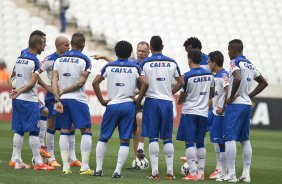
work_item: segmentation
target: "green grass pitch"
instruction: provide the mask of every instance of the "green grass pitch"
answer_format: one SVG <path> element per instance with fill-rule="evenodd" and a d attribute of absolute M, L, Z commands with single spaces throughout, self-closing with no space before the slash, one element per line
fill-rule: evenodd
<path fill-rule="evenodd" d="M 150 181 L 145 179 L 146 176 L 150 174 L 150 169 L 143 171 L 126 170 L 125 167 L 130 167 L 133 160 L 133 152 L 131 147 L 130 150 L 130 154 L 122 172 L 124 179 L 113 179 L 111 176 L 115 168 L 119 146 L 119 140 L 117 130 L 114 134 L 112 138 L 109 142 L 108 149 L 104 163 L 104 177 L 82 176 L 79 175 L 79 168 L 72 168 L 73 173 L 70 175 L 61 175 L 61 168 L 58 168 L 54 171 L 34 171 L 33 169 L 25 170 L 15 170 L 9 167 L 8 164 L 11 157 L 13 133 L 11 130 L 11 124 L 6 122 L 0 122 L 0 184 L 14 184 L 18 183 L 23 184 L 33 184 L 56 183 L 64 184 L 77 183 L 90 184 L 97 183 L 101 184 L 114 182 L 115 184 L 124 183 L 144 184 L 145 183 L 192 183 L 192 181 L 187 181 L 181 180 L 180 169 L 182 162 L 177 159 L 181 156 L 185 156 L 184 143 L 174 140 L 175 151 L 174 166 L 174 171 L 177 178 L 175 181 L 166 181 L 165 176 L 165 161 L 162 149 L 162 142 L 160 142 L 160 150 L 159 165 L 161 180 L 159 181 Z M 259 184 L 282 184 L 282 131 L 273 131 L 251 130 L 251 141 L 253 150 L 253 154 L 251 170 L 251 175 L 252 183 Z M 207 141 L 207 155 L 205 172 L 206 180 L 194 183 L 219 183 L 212 180 L 208 179 L 209 174 L 215 169 L 215 155 L 213 145 L 209 141 L 209 135 L 207 134 L 206 143 Z M 99 125 L 93 125 L 93 140 L 92 153 L 90 159 L 90 164 L 91 168 L 95 168 L 95 150 L 99 134 Z M 23 160 L 30 164 L 32 155 L 28 142 L 28 135 L 25 134 L 22 155 Z M 242 169 L 242 161 L 241 157 L 242 153 L 241 147 L 238 143 L 237 148 L 237 159 L 236 168 L 238 177 L 240 176 Z M 59 135 L 57 131 L 55 139 L 55 152 L 57 161 L 61 163 L 58 143 Z M 77 157 L 80 158 L 80 132 L 76 131 L 76 137 Z M 145 152 L 148 159 L 148 142 L 145 143 Z M 173 135 L 175 139 L 176 128 Z"/>

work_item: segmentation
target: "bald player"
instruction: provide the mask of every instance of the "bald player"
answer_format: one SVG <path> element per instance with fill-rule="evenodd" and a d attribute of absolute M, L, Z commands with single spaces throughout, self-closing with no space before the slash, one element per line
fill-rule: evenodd
<path fill-rule="evenodd" d="M 45 134 L 46 131 L 46 143 L 47 151 L 50 153 L 51 157 L 47 159 L 47 164 L 51 166 L 57 167 L 62 166 L 56 161 L 54 153 L 54 139 L 55 131 L 59 129 L 60 129 L 59 124 L 55 122 L 55 118 L 56 112 L 54 109 L 54 105 L 55 101 L 54 96 L 52 90 L 48 90 L 51 88 L 47 88 L 47 90 L 45 98 L 45 104 L 48 109 L 47 124 L 47 133 L 46 130 L 46 126 L 43 125 L 39 128 L 43 130 L 39 132 Z M 45 71 L 46 71 L 48 79 L 48 84 L 45 85 L 50 85 L 51 83 L 51 78 L 54 61 L 61 55 L 68 51 L 69 51 L 70 45 L 69 41 L 66 37 L 62 36 L 58 36 L 55 41 L 56 50 L 57 51 L 43 59 L 40 64 L 40 68 L 39 72 L 41 73 Z M 72 131 L 70 136 L 69 134 L 69 138 L 70 146 L 69 144 L 70 152 L 69 156 L 70 166 L 81 166 L 81 162 L 76 158 L 75 149 L 75 138 L 74 131 Z"/>

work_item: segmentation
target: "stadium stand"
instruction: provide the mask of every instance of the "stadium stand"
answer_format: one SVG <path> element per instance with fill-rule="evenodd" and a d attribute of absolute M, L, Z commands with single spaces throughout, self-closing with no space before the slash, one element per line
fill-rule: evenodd
<path fill-rule="evenodd" d="M 13 69 L 15 59 L 19 56 L 21 50 L 26 48 L 28 43 L 28 39 L 31 32 L 37 29 L 42 31 L 47 34 L 47 45 L 44 52 L 38 56 L 40 60 L 49 54 L 53 53 L 55 50 L 54 39 L 59 35 L 64 35 L 70 39 L 72 34 L 61 34 L 57 26 L 47 24 L 45 20 L 41 17 L 37 16 L 31 16 L 29 10 L 24 8 L 17 8 L 15 1 L 7 0 L 1 0 L 0 3 L 1 10 L 0 13 L 0 23 L 2 26 L 0 30 L 0 37 L 2 41 L 0 48 L 0 56 L 5 59 L 7 63 L 9 71 Z M 103 62 L 96 62 L 93 71 L 96 74 L 105 63 Z M 96 51 L 90 50 L 85 47 L 84 52 L 88 55 L 92 55 L 97 53 Z M 43 0 L 41 0 L 40 6 L 44 4 Z"/>
<path fill-rule="evenodd" d="M 70 0 L 71 4 L 66 14 L 67 18 L 69 22 L 75 20 L 79 30 L 89 30 L 92 34 L 94 40 L 100 40 L 105 39 L 108 48 L 112 49 L 116 42 L 123 39 L 131 42 L 133 46 L 142 40 L 148 41 L 152 35 L 159 35 L 163 38 L 165 46 L 164 53 L 178 61 L 179 65 L 184 71 L 188 68 L 187 64 L 186 53 L 183 47 L 183 43 L 189 36 L 196 36 L 202 41 L 203 47 L 203 52 L 208 53 L 215 50 L 219 50 L 223 52 L 225 57 L 225 61 L 229 60 L 227 53 L 227 49 L 228 41 L 235 38 L 239 38 L 243 40 L 245 47 L 245 54 L 263 73 L 271 84 L 278 85 L 282 84 L 282 72 L 281 68 L 282 64 L 279 60 L 282 56 L 281 50 L 282 46 L 282 24 L 280 24 L 282 3 L 280 0 L 273 0 L 269 1 L 259 0 L 240 1 L 234 0 L 227 1 L 223 0 L 178 0 L 176 4 L 173 0 L 160 1 L 162 0 L 145 0 L 141 1 L 123 0 L 95 0 L 95 3 L 91 0 Z M 43 19 L 38 17 L 30 17 L 29 13 L 25 9 L 17 8 L 16 11 L 10 11 L 15 8 L 15 3 L 10 0 L 1 0 L 0 4 L 2 8 L 0 22 L 4 26 L 0 31 L 1 36 L 4 44 L 0 45 L 0 54 L 8 61 L 17 56 L 19 49 L 25 47 L 28 34 L 35 28 L 41 29 L 47 33 L 47 43 L 46 54 L 54 50 L 54 46 L 50 44 L 59 32 L 58 28 L 50 25 L 46 25 Z M 47 5 L 51 13 L 55 15 L 58 11 L 58 2 L 54 0 L 42 0 L 36 1 L 37 5 Z M 14 44 L 16 39 L 17 45 Z M 13 24 L 16 20 L 17 24 Z M 228 62 L 225 62 L 226 67 Z"/>
<path fill-rule="evenodd" d="M 69 18 L 74 17 L 79 28 L 84 29 L 88 27 L 95 38 L 104 37 L 110 49 L 117 41 L 123 39 L 128 40 L 135 45 L 141 40 L 149 40 L 150 36 L 158 34 L 164 38 L 165 48 L 164 52 L 177 60 L 182 68 L 187 67 L 186 62 L 186 53 L 181 45 L 188 36 L 196 36 L 203 42 L 203 51 L 207 53 L 214 50 L 219 50 L 225 53 L 226 61 L 228 58 L 226 50 L 228 41 L 234 38 L 239 38 L 243 40 L 245 44 L 245 53 L 266 76 L 271 84 L 282 84 L 282 70 L 279 70 L 282 64 L 279 60 L 282 56 L 280 51 L 282 46 L 282 24 L 279 23 L 281 19 L 282 14 L 279 10 L 282 6 L 282 1 L 278 0 L 273 0 L 269 1 L 259 0 L 240 1 L 234 0 L 227 1 L 223 0 L 201 0 L 197 1 L 189 0 L 178 0 L 176 4 L 173 0 L 160 1 L 162 0 L 145 0 L 141 1 L 123 0 L 95 0 L 95 4 L 92 0 L 84 0 L 84 3 L 78 0 L 71 0 L 71 5 L 68 11 Z"/>

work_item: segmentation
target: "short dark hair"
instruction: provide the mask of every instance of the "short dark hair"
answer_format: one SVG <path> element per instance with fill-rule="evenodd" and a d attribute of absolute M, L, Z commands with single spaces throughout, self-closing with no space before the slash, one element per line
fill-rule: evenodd
<path fill-rule="evenodd" d="M 150 44 L 144 41 L 142 41 L 138 43 L 137 46 L 140 45 L 146 45 L 149 49 L 150 46 L 148 45 Z"/>
<path fill-rule="evenodd" d="M 209 52 L 209 57 L 211 62 L 215 62 L 217 65 L 217 66 L 221 67 L 223 66 L 224 58 L 223 54 L 219 51 L 214 51 L 210 53 Z"/>
<path fill-rule="evenodd" d="M 83 49 L 85 45 L 85 37 L 83 33 L 77 32 L 78 33 L 74 33 L 72 36 L 71 43 L 72 46 L 76 46 L 78 48 Z"/>
<path fill-rule="evenodd" d="M 126 41 L 123 40 L 118 42 L 117 43 L 115 46 L 115 52 L 117 57 L 120 58 L 124 58 L 126 59 L 130 57 L 133 49 L 131 43 L 130 43 Z"/>
<path fill-rule="evenodd" d="M 150 46 L 152 50 L 157 51 L 162 51 L 164 46 L 163 47 L 163 43 L 162 40 L 160 36 L 152 36 L 150 42 Z"/>
<path fill-rule="evenodd" d="M 239 39 L 234 39 L 230 41 L 229 44 L 230 45 L 232 45 L 232 47 L 235 51 L 240 52 L 244 51 L 243 50 L 243 42 Z"/>
<path fill-rule="evenodd" d="M 30 35 L 30 38 L 35 35 L 42 37 L 47 35 L 43 32 L 39 30 L 37 30 L 33 31 Z"/>
<path fill-rule="evenodd" d="M 196 49 L 197 48 L 201 50 L 202 49 L 202 45 L 200 41 L 197 37 L 192 37 L 188 38 L 184 43 L 183 46 L 186 47 L 190 45 L 192 46 L 192 48 Z"/>
<path fill-rule="evenodd" d="M 29 42 L 29 48 L 34 49 L 39 45 L 41 45 L 43 42 L 42 37 L 37 35 L 34 35 L 30 37 Z"/>
<path fill-rule="evenodd" d="M 191 49 L 188 53 L 188 59 L 191 59 L 193 63 L 197 64 L 201 64 L 200 63 L 202 59 L 202 53 L 200 49 Z"/>

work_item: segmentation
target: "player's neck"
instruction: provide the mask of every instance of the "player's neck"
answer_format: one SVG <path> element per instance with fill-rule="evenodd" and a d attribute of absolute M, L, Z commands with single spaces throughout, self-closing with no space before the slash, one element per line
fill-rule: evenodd
<path fill-rule="evenodd" d="M 162 54 L 162 51 L 157 51 L 151 50 L 151 53 L 154 54 Z"/>
<path fill-rule="evenodd" d="M 118 60 L 128 60 L 128 58 L 118 58 Z"/>
<path fill-rule="evenodd" d="M 200 65 L 198 64 L 192 63 L 191 61 L 190 66 L 191 69 L 196 68 L 200 68 Z"/>
<path fill-rule="evenodd" d="M 224 68 L 222 67 L 216 67 L 214 72 L 217 74 Z"/>
<path fill-rule="evenodd" d="M 39 53 L 35 50 L 30 48 L 29 49 L 28 47 L 28 51 L 33 54 L 36 55 Z"/>

